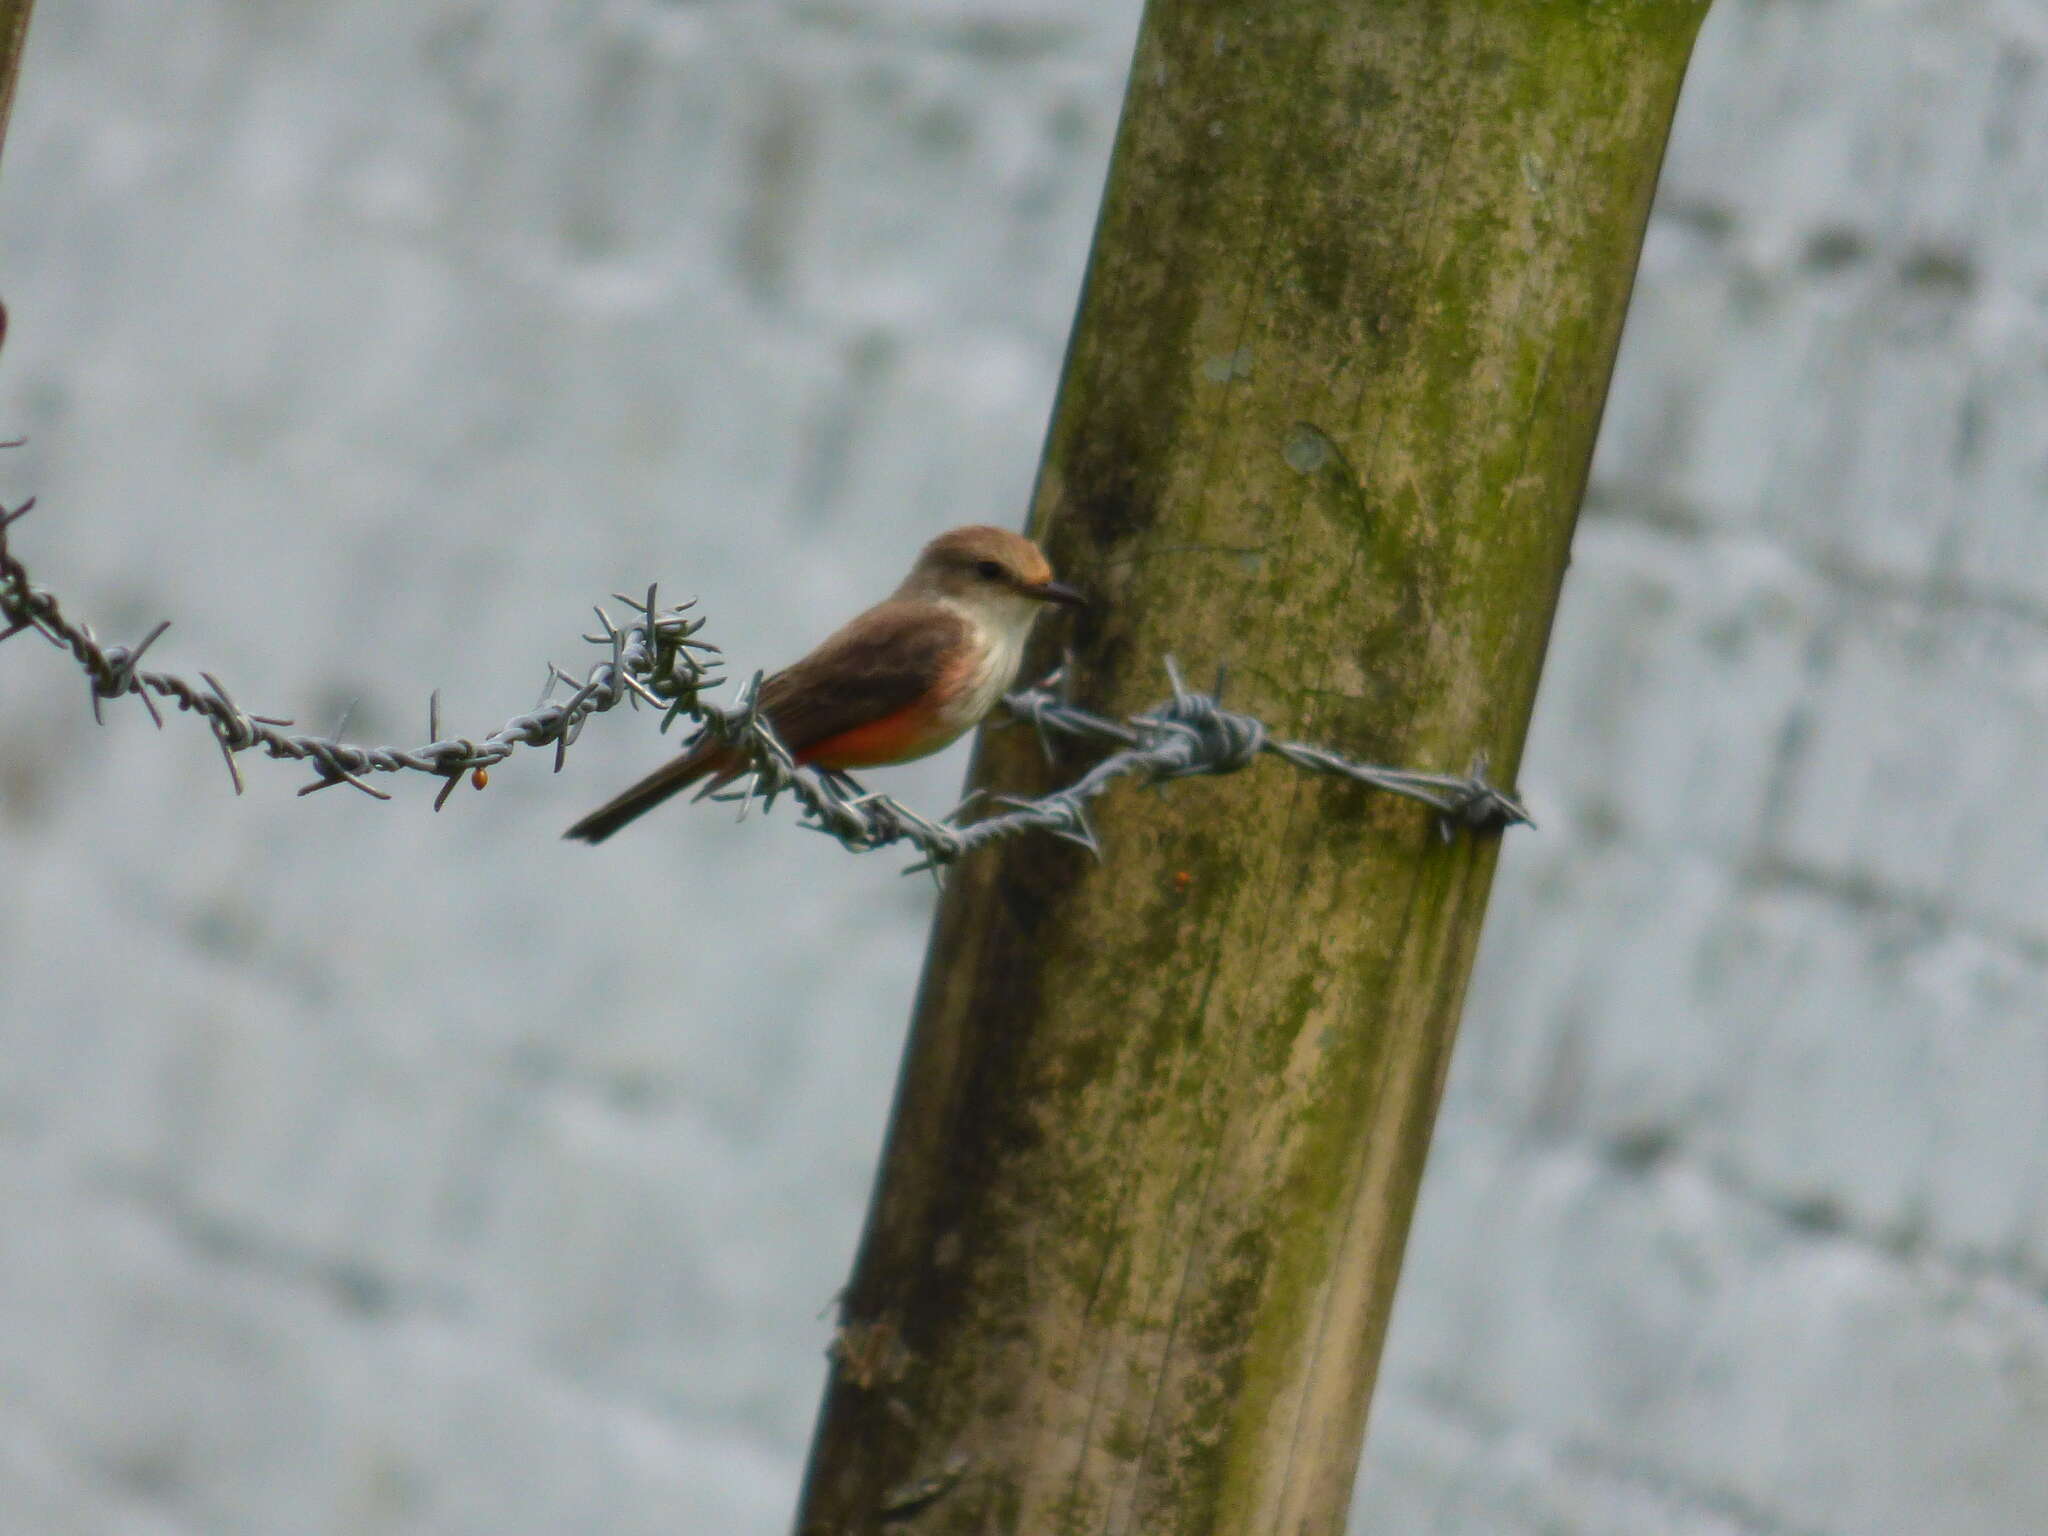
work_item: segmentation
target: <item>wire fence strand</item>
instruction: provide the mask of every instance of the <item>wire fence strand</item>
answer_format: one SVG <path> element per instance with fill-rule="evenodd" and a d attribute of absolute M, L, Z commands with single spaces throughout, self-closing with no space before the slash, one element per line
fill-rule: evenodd
<path fill-rule="evenodd" d="M 381 800 L 392 798 L 369 780 L 372 775 L 416 771 L 445 781 L 433 804 L 438 811 L 465 776 L 477 776 L 522 747 L 553 747 L 556 772 L 591 717 L 627 703 L 662 709 L 662 729 L 682 717 L 740 748 L 749 766 L 739 779 L 710 798 L 769 808 L 786 793 L 800 806 L 801 823 L 860 853 L 907 843 L 919 856 L 910 871 L 939 868 L 993 842 L 1028 833 L 1048 834 L 1102 854 L 1087 812 L 1089 803 L 1124 778 L 1145 784 L 1239 772 L 1269 754 L 1303 770 L 1341 777 L 1430 806 L 1443 834 L 1494 833 L 1532 820 L 1511 794 L 1488 783 L 1483 757 L 1459 776 L 1370 765 L 1327 748 L 1273 739 L 1263 721 L 1222 707 L 1219 695 L 1189 691 L 1171 657 L 1166 662 L 1172 696 L 1147 712 L 1118 720 L 1088 711 L 1068 697 L 1065 668 L 1004 698 L 1009 715 L 1034 727 L 1049 756 L 1058 737 L 1105 744 L 1113 749 L 1072 783 L 1038 798 L 988 797 L 986 814 L 967 820 L 984 799 L 973 795 L 938 820 L 927 817 L 887 795 L 870 793 L 848 776 L 800 767 L 755 706 L 762 675 L 756 672 L 726 706 L 702 696 L 721 682 L 718 647 L 697 638 L 706 621 L 692 615 L 696 600 L 663 609 L 652 585 L 642 601 L 614 593 L 629 615 L 622 623 L 598 606 L 598 632 L 582 637 L 604 653 L 580 680 L 552 662 L 537 705 L 479 739 L 442 736 L 437 694 L 428 699 L 428 743 L 412 748 L 361 745 L 292 730 L 292 720 L 246 712 L 212 673 L 200 672 L 203 686 L 172 674 L 144 670 L 140 660 L 170 626 L 161 621 L 134 645 L 102 645 L 90 627 L 66 616 L 56 595 L 34 584 L 10 543 L 11 527 L 34 507 L 32 498 L 0 517 L 0 642 L 31 630 L 70 654 L 87 676 L 96 721 L 105 701 L 135 696 L 161 729 L 160 698 L 206 720 L 238 793 L 244 788 L 237 755 L 256 748 L 272 759 L 307 762 L 316 774 L 301 795 L 345 783 Z"/>

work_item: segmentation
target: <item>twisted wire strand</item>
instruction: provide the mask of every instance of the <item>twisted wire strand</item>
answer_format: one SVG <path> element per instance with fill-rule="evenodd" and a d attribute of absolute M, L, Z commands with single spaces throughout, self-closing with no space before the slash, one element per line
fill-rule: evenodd
<path fill-rule="evenodd" d="M 1426 773 L 1369 764 L 1326 748 L 1274 739 L 1258 718 L 1223 708 L 1217 696 L 1188 689 L 1173 658 L 1165 662 L 1172 693 L 1168 700 L 1144 713 L 1118 721 L 1078 707 L 1065 695 L 1063 667 L 1038 684 L 1006 696 L 1004 703 L 1013 716 L 1034 725 L 1043 743 L 1058 735 L 1116 742 L 1120 747 L 1067 787 L 1033 800 L 999 799 L 1010 809 L 953 830 L 959 853 L 1030 830 L 1044 830 L 1100 854 L 1100 847 L 1086 816 L 1086 804 L 1121 778 L 1158 783 L 1186 777 L 1235 773 L 1250 767 L 1262 754 L 1271 754 L 1301 769 L 1347 778 L 1385 792 L 1417 800 L 1435 810 L 1440 833 L 1448 840 L 1458 832 L 1497 833 L 1515 825 L 1533 825 L 1533 819 L 1513 796 L 1487 781 L 1485 756 L 1478 756 L 1464 775 Z"/>
<path fill-rule="evenodd" d="M 169 624 L 162 621 L 134 646 L 100 644 L 90 627 L 67 618 L 54 594 L 35 585 L 9 544 L 9 528 L 33 507 L 33 498 L 0 517 L 0 642 L 30 630 L 71 654 L 88 677 L 95 720 L 102 719 L 102 700 L 136 696 L 161 729 L 160 697 L 207 720 L 238 793 L 244 789 L 236 754 L 256 747 L 273 759 L 308 761 L 317 775 L 301 795 L 345 783 L 379 799 L 391 798 L 364 776 L 416 770 L 445 780 L 433 806 L 439 811 L 462 778 L 503 760 L 520 747 L 554 746 L 556 772 L 590 718 L 627 702 L 663 709 L 662 729 L 683 717 L 741 750 L 748 771 L 710 798 L 769 809 L 785 792 L 800 805 L 801 824 L 861 853 L 907 842 L 920 856 L 907 872 L 941 867 L 1001 839 L 1038 831 L 1102 854 L 1087 805 L 1122 778 L 1148 783 L 1243 771 L 1267 753 L 1303 770 L 1343 777 L 1430 806 L 1446 839 L 1458 832 L 1495 833 L 1532 820 L 1513 796 L 1487 782 L 1483 756 L 1462 775 L 1424 773 L 1364 763 L 1327 748 L 1274 739 L 1258 718 L 1223 708 L 1217 695 L 1190 691 L 1171 657 L 1166 663 L 1172 696 L 1148 712 L 1117 720 L 1082 709 L 1067 696 L 1064 668 L 1003 699 L 1010 716 L 1033 726 L 1046 750 L 1060 737 L 1108 743 L 1116 748 L 1069 785 L 1038 798 L 992 797 L 999 810 L 967 822 L 982 797 L 974 794 L 936 821 L 841 774 L 801 768 L 756 707 L 762 674 L 756 672 L 724 707 L 701 696 L 717 684 L 718 648 L 696 638 L 706 621 L 690 616 L 696 600 L 662 610 L 653 585 L 642 602 L 614 593 L 632 616 L 622 624 L 598 607 L 599 633 L 582 637 L 608 653 L 579 681 L 552 662 L 540 702 L 481 739 L 441 737 L 437 695 L 429 698 L 429 743 L 412 749 L 359 745 L 290 730 L 292 721 L 245 712 L 212 673 L 201 672 L 205 687 L 138 665 Z M 560 684 L 571 690 L 562 700 L 550 697 Z"/>
<path fill-rule="evenodd" d="M 537 705 L 480 739 L 442 738 L 437 694 L 429 696 L 429 742 L 413 749 L 360 745 L 292 730 L 292 720 L 244 711 L 215 676 L 201 671 L 204 687 L 178 676 L 141 669 L 140 659 L 170 626 L 162 620 L 135 646 L 100 644 L 90 627 L 68 618 L 55 594 L 34 584 L 9 544 L 9 528 L 34 507 L 33 498 L 0 517 L 0 642 L 30 630 L 71 654 L 88 677 L 95 721 L 103 721 L 102 701 L 135 695 L 161 729 L 160 697 L 202 717 L 213 731 L 237 794 L 245 789 L 236 754 L 255 748 L 274 759 L 310 762 L 317 777 L 298 792 L 302 795 L 346 783 L 378 799 L 391 798 L 364 775 L 416 771 L 446 780 L 434 804 L 439 811 L 461 778 L 508 758 L 516 748 L 554 745 L 556 771 L 590 717 L 628 701 L 694 707 L 702 690 L 713 685 L 716 647 L 695 638 L 705 620 L 688 616 L 695 600 L 661 611 L 654 586 L 641 604 L 620 596 L 639 616 L 621 627 L 599 607 L 600 634 L 583 637 L 609 650 L 581 682 L 551 663 L 546 687 Z M 572 690 L 564 699 L 550 698 L 560 683 Z"/>

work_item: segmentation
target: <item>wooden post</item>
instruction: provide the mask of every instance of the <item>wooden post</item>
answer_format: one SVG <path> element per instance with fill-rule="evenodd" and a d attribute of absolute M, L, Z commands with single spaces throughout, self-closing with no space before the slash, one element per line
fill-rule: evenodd
<path fill-rule="evenodd" d="M 1421 807 L 1267 763 L 1230 779 L 1115 794 L 1099 807 L 1104 859 L 1039 838 L 976 856 L 953 875 L 937 921 L 888 1142 L 797 1522 L 804 1536 L 892 1531 L 1110 1536 L 1339 1532 L 1404 1243 L 1495 858 L 1488 840 L 1443 841 Z M 1231 701 L 1293 735 L 1403 765 L 1458 770 L 1484 750 L 1504 783 L 1516 768 L 1670 118 L 1705 0 L 1152 0 L 1141 29 L 1106 198 L 1032 512 L 1057 568 L 1101 600 L 1076 633 L 1076 698 L 1115 713 L 1161 698 L 1170 653 L 1196 678 L 1227 662 Z M 1076 767 L 1047 768 L 1027 729 L 986 741 L 976 782 L 1035 792 Z"/>
<path fill-rule="evenodd" d="M 4 143 L 5 134 L 9 123 L 27 31 L 33 8 L 33 0 L 0 0 L 0 143 Z"/>

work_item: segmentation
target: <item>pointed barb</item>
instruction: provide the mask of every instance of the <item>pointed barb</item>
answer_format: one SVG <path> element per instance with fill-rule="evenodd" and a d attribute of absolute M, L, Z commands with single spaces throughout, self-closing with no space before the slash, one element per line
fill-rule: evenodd
<path fill-rule="evenodd" d="M 392 797 L 387 793 L 376 788 L 352 772 L 333 763 L 321 763 L 321 770 L 325 777 L 300 789 L 297 793 L 301 797 L 345 782 L 380 801 L 389 801 Z"/>
<path fill-rule="evenodd" d="M 976 787 L 968 792 L 941 820 L 941 825 L 951 828 L 958 825 L 960 817 L 967 813 L 976 803 L 987 797 L 988 792 L 983 787 Z"/>
<path fill-rule="evenodd" d="M 242 718 L 242 713 L 225 688 L 213 674 L 202 671 L 200 675 L 208 685 L 215 700 L 221 708 L 234 717 L 239 725 Z M 238 729 L 236 735 L 242 734 Z"/>
<path fill-rule="evenodd" d="M 128 655 L 125 664 L 125 669 L 131 679 L 142 657 L 171 626 L 171 620 L 165 619 L 158 622 Z"/>
<path fill-rule="evenodd" d="M 1067 826 L 1055 826 L 1050 829 L 1055 837 L 1085 848 L 1099 863 L 1102 858 L 1102 849 L 1083 807 L 1077 801 L 1061 803 L 1060 810 L 1067 822 Z"/>
<path fill-rule="evenodd" d="M 349 784 L 375 799 L 388 802 L 392 797 L 390 793 L 379 789 L 356 774 L 342 769 L 342 776 Z"/>
<path fill-rule="evenodd" d="M 244 792 L 244 783 L 235 759 L 234 751 L 226 736 L 217 726 L 216 737 L 233 784 L 235 794 L 240 797 Z"/>
<path fill-rule="evenodd" d="M 1076 832 L 1065 829 L 1053 829 L 1052 835 L 1059 840 L 1073 844 L 1086 850 L 1098 863 L 1102 862 L 1103 855 L 1100 844 L 1091 832 L 1087 831 Z"/>

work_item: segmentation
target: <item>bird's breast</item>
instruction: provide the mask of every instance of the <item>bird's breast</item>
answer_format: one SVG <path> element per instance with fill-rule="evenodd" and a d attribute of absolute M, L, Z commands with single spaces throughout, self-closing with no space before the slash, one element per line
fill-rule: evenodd
<path fill-rule="evenodd" d="M 1028 628 L 1018 629 L 987 624 L 972 613 L 961 611 L 972 639 L 948 678 L 938 712 L 946 727 L 958 735 L 979 722 L 1013 686 L 1021 661 Z"/>

